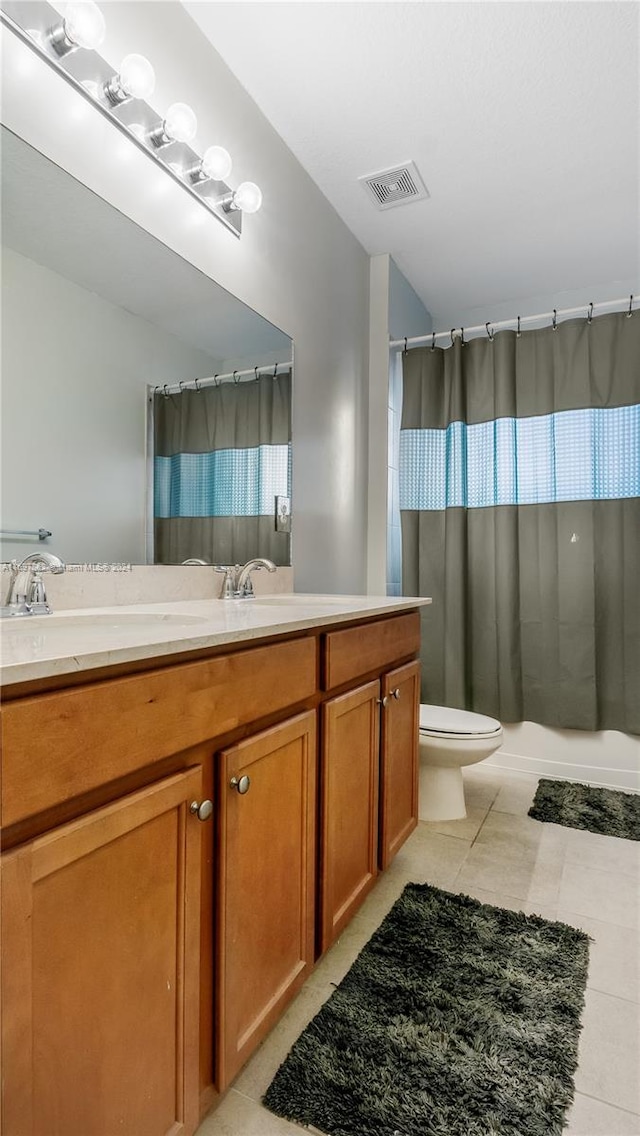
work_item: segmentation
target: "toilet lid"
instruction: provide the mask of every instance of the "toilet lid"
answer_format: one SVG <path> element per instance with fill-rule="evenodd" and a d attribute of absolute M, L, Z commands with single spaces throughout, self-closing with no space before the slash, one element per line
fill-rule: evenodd
<path fill-rule="evenodd" d="M 421 730 L 425 730 L 458 735 L 475 735 L 496 732 L 502 728 L 499 721 L 488 716 L 472 712 L 452 708 L 422 704 L 420 708 L 419 726 Z"/>

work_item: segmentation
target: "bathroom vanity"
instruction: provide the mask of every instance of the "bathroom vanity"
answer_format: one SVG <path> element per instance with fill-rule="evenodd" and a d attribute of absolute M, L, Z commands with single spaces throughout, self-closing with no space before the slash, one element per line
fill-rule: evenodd
<path fill-rule="evenodd" d="M 223 1092 L 351 917 L 417 823 L 417 731 L 419 692 L 419 599 L 274 596 L 252 601 L 200 601 L 26 619 L 3 633 L 2 927 L 4 1136 L 162 1136 L 192 1133 L 218 1093 Z"/>

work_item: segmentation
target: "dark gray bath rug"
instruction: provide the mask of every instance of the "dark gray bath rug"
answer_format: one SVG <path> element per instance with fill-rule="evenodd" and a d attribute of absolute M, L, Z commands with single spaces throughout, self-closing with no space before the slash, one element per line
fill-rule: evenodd
<path fill-rule="evenodd" d="M 595 833 L 640 841 L 640 795 L 564 781 L 541 779 L 528 815 L 540 821 L 591 831 Z"/>
<path fill-rule="evenodd" d="M 559 1136 L 572 1098 L 588 960 L 588 935 L 570 926 L 488 905 L 426 885 L 409 884 L 330 998 L 298 1039 L 267 1091 L 263 1104 L 277 1115 L 333 1136 Z"/>

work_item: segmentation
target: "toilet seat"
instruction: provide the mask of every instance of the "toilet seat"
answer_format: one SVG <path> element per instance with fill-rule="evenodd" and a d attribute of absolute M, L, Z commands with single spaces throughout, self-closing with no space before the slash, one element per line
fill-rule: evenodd
<path fill-rule="evenodd" d="M 419 730 L 421 735 L 434 738 L 483 739 L 489 739 L 501 733 L 502 727 L 499 721 L 488 716 L 472 712 L 446 707 L 423 704 L 420 707 Z"/>

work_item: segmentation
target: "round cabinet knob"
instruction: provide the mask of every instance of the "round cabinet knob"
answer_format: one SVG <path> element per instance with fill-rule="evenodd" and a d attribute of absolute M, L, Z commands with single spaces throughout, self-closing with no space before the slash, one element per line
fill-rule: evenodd
<path fill-rule="evenodd" d="M 400 699 L 400 688 L 396 688 L 391 692 L 393 697 L 396 701 Z"/>
<path fill-rule="evenodd" d="M 243 775 L 240 777 L 233 776 L 230 781 L 230 787 L 234 788 L 241 795 L 246 794 L 249 790 L 251 782 L 249 775 Z"/>
<path fill-rule="evenodd" d="M 384 696 L 381 698 L 376 699 L 377 704 L 382 706 L 384 709 L 387 705 L 388 701 L 388 696 Z"/>
<path fill-rule="evenodd" d="M 197 801 L 193 801 L 190 806 L 190 812 L 201 822 L 207 821 L 212 815 L 213 811 L 213 804 L 211 800 L 205 800 L 199 804 Z"/>

